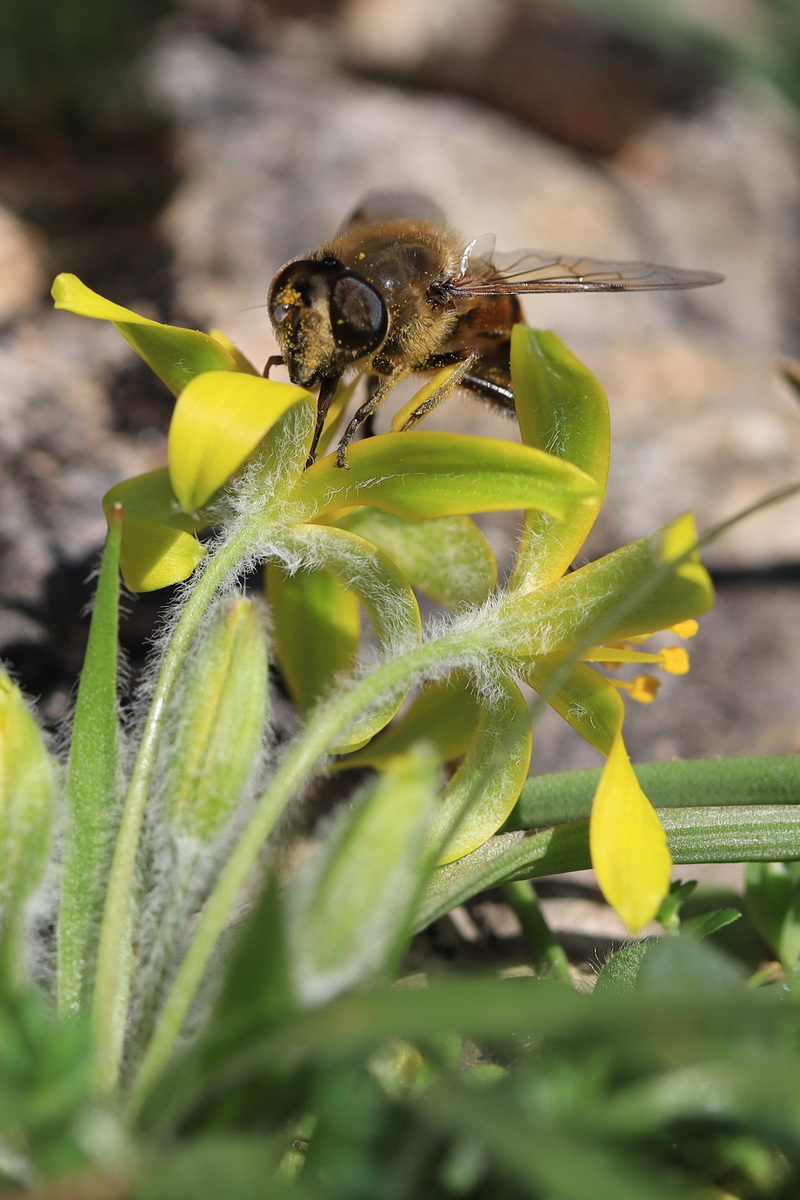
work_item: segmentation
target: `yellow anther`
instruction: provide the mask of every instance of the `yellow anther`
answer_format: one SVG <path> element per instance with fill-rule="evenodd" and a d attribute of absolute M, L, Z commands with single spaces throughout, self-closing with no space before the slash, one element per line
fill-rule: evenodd
<path fill-rule="evenodd" d="M 663 648 L 659 653 L 659 659 L 661 667 L 668 673 L 676 675 L 682 675 L 687 673 L 690 668 L 690 663 L 689 656 L 685 648 L 677 646 Z"/>
<path fill-rule="evenodd" d="M 648 675 L 641 675 L 635 677 L 631 684 L 630 693 L 632 699 L 641 703 L 649 703 L 653 701 L 656 695 L 660 685 L 660 681 L 653 677 Z"/>
<path fill-rule="evenodd" d="M 669 627 L 670 631 L 682 638 L 688 638 L 693 637 L 697 634 L 699 626 L 695 619 L 687 619 Z"/>

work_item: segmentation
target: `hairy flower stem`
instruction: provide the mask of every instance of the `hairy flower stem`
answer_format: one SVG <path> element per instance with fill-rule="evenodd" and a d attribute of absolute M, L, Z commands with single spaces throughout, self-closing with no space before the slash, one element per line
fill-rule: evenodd
<path fill-rule="evenodd" d="M 137 856 L 146 806 L 169 702 L 185 664 L 186 658 L 199 625 L 225 580 L 236 573 L 263 532 L 263 527 L 254 523 L 246 525 L 219 547 L 194 585 L 176 623 L 164 655 L 143 730 L 124 805 L 110 870 L 106 900 L 100 932 L 92 1010 L 95 1052 L 94 1081 L 97 1089 L 111 1091 L 119 1080 L 123 1052 L 133 959 L 130 942 L 130 929 Z"/>
<path fill-rule="evenodd" d="M 348 692 L 321 706 L 300 735 L 289 745 L 280 765 L 260 799 L 245 830 L 230 853 L 204 909 L 191 943 L 164 1004 L 132 1090 L 131 1105 L 137 1110 L 165 1068 L 229 916 L 246 881 L 279 817 L 308 777 L 315 764 L 352 720 L 385 694 L 448 666 L 454 667 L 475 654 L 475 636 L 472 632 L 448 635 L 399 655 L 354 685 Z"/>

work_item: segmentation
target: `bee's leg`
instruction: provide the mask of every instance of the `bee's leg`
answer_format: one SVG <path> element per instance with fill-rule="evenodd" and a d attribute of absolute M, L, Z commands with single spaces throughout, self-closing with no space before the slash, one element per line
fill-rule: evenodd
<path fill-rule="evenodd" d="M 374 435 L 375 431 L 375 415 L 373 411 L 364 421 L 362 427 L 362 437 L 366 438 Z M 366 378 L 366 386 L 367 396 L 371 397 L 378 388 L 380 381 L 380 377 L 371 373 Z"/>
<path fill-rule="evenodd" d="M 510 387 L 493 379 L 467 373 L 461 381 L 461 387 L 497 407 L 506 411 L 508 415 L 513 417 L 515 410 L 514 394 Z"/>
<path fill-rule="evenodd" d="M 265 378 L 269 378 L 269 373 L 273 367 L 284 365 L 284 358 L 280 355 L 274 355 L 269 357 L 261 375 Z"/>
<path fill-rule="evenodd" d="M 370 418 L 394 386 L 404 378 L 411 374 L 411 368 L 399 370 L 392 375 L 383 379 L 367 399 L 359 408 L 348 425 L 340 441 L 337 453 L 337 466 L 344 469 L 348 469 L 347 456 L 347 448 L 361 425 Z"/>
<path fill-rule="evenodd" d="M 310 466 L 315 462 L 317 448 L 322 432 L 326 416 L 339 382 L 340 376 L 322 380 L 317 399 L 317 405 L 316 424 L 307 462 L 306 467 Z"/>
<path fill-rule="evenodd" d="M 471 354 L 457 365 L 450 375 L 426 397 L 423 401 L 410 415 L 402 427 L 402 431 L 408 431 L 431 412 L 457 388 L 465 385 L 465 381 L 478 358 L 478 354 Z"/>

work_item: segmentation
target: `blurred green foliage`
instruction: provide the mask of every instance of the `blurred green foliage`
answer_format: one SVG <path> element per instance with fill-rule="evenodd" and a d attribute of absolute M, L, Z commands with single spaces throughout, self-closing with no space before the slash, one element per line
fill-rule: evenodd
<path fill-rule="evenodd" d="M 23 137 L 48 130 L 53 139 L 111 125 L 134 115 L 142 106 L 134 64 L 154 22 L 169 11 L 172 0 L 36 0 L 4 0 L 0 8 L 0 127 L 6 134 Z"/>

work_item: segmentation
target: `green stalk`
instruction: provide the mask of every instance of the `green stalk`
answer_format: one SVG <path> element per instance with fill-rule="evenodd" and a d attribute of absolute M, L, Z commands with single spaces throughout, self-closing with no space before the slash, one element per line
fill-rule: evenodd
<path fill-rule="evenodd" d="M 205 907 L 188 950 L 165 1002 L 131 1092 L 131 1106 L 136 1111 L 166 1066 L 231 911 L 278 818 L 319 759 L 353 718 L 387 692 L 420 678 L 423 673 L 463 659 L 465 652 L 474 648 L 474 633 L 448 636 L 416 648 L 386 663 L 334 701 L 324 705 L 286 752 L 280 766 L 259 801 L 249 823 L 228 858 Z"/>
<path fill-rule="evenodd" d="M 515 880 L 505 884 L 503 889 L 507 902 L 517 915 L 537 966 L 549 967 L 553 977 L 571 986 L 573 984 L 568 958 L 563 948 L 554 936 L 541 909 L 538 896 L 530 880 Z"/>
<path fill-rule="evenodd" d="M 100 931 L 92 1009 L 95 1054 L 94 1081 L 99 1090 L 111 1091 L 119 1082 L 132 966 L 129 923 L 132 910 L 136 860 L 146 804 L 156 763 L 159 743 L 169 702 L 199 624 L 225 579 L 247 558 L 253 543 L 263 532 L 249 524 L 219 548 L 194 586 L 176 624 L 165 653 L 145 723 L 124 806 L 110 871 L 104 912 Z"/>

